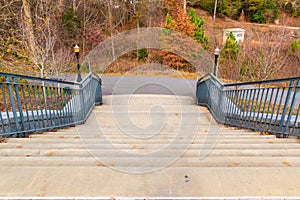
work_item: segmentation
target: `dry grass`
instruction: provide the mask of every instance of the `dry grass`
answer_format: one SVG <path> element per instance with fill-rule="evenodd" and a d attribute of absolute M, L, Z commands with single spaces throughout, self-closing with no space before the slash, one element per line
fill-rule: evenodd
<path fill-rule="evenodd" d="M 181 71 L 177 71 L 172 73 L 168 72 L 156 71 L 136 71 L 134 72 L 128 72 L 124 73 L 120 72 L 115 72 L 105 73 L 101 76 L 152 76 L 163 77 L 180 78 L 192 79 L 196 79 L 201 77 L 200 74 L 196 73 L 187 72 Z"/>
<path fill-rule="evenodd" d="M 268 101 L 267 102 L 263 102 L 252 100 L 247 100 L 239 99 L 238 102 L 233 98 L 231 98 L 231 101 L 240 108 L 241 108 L 242 111 L 255 112 L 274 114 L 282 114 L 284 110 L 284 105 L 280 105 L 272 103 Z M 295 115 L 298 113 L 298 108 L 294 107 L 293 106 L 292 114 Z M 286 112 L 287 113 L 289 113 L 292 107 L 288 106 Z"/>

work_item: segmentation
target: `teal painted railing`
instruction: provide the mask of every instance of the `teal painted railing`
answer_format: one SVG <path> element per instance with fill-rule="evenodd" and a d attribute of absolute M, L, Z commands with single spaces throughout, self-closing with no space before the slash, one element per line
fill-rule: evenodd
<path fill-rule="evenodd" d="M 79 83 L 40 78 L 13 74 L 0 73 L 0 95 L 1 93 L 0 106 L 1 111 L 0 118 L 0 137 L 26 137 L 31 133 L 69 126 L 85 122 L 85 121 L 96 104 L 102 104 L 102 99 L 101 80 L 96 74 L 90 73 Z"/>
<path fill-rule="evenodd" d="M 225 84 L 221 82 L 212 74 L 208 74 L 199 80 L 198 79 L 196 92 L 198 105 L 203 105 L 208 107 L 215 119 L 219 122 L 227 125 L 250 129 L 265 132 L 269 132 L 277 135 L 277 137 L 300 136 L 300 121 L 299 117 L 300 101 L 299 91 L 300 77 L 261 81 L 243 83 Z"/>

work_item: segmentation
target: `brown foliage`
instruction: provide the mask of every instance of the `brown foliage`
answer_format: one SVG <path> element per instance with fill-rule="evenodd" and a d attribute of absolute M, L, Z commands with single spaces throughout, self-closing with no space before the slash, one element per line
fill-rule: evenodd
<path fill-rule="evenodd" d="M 188 36 L 193 37 L 195 28 L 194 24 L 191 23 L 188 16 L 187 16 L 186 12 L 181 4 L 181 1 L 175 0 L 165 0 L 168 6 L 169 10 L 169 14 L 172 18 L 172 19 L 171 23 L 165 25 L 165 27 L 171 30 L 176 31 L 183 34 Z M 189 63 L 184 59 L 179 56 L 172 53 L 170 52 L 174 52 L 178 51 L 172 48 L 176 48 L 176 44 L 175 46 L 170 46 L 170 51 L 162 51 L 161 54 L 162 60 L 162 64 L 166 65 L 178 70 L 190 71 L 194 71 L 193 70 L 190 63 Z M 169 41 L 170 43 L 175 42 L 178 40 L 185 39 L 183 38 L 176 37 L 174 41 Z M 170 39 L 172 38 L 171 36 Z"/>

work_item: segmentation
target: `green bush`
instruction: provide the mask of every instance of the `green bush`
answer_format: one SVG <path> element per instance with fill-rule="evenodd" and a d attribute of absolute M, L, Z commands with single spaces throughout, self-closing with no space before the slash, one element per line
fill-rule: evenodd
<path fill-rule="evenodd" d="M 141 60 L 146 60 L 144 59 L 148 58 L 148 53 L 147 49 L 143 48 L 141 49 L 139 49 L 138 52 L 138 59 Z"/>
<path fill-rule="evenodd" d="M 280 0 L 218 0 L 217 11 L 217 15 L 220 17 L 227 17 L 238 20 L 240 16 L 243 9 L 245 14 L 245 15 L 249 20 L 253 22 L 260 23 L 272 22 L 277 19 L 278 19 L 280 7 Z M 195 2 L 194 1 L 193 6 L 197 7 L 201 7 L 203 9 L 207 11 L 211 14 L 213 14 L 215 0 L 199 0 Z M 294 8 L 298 8 L 296 5 Z M 298 11 L 295 12 L 298 13 Z"/>
<path fill-rule="evenodd" d="M 244 12 L 245 10 L 245 15 L 249 17 L 250 21 L 254 22 L 259 23 L 273 22 L 274 20 L 278 19 L 279 14 L 279 10 L 280 6 L 278 1 L 274 0 L 246 0 L 248 1 L 244 1 L 243 6 Z"/>
<path fill-rule="evenodd" d="M 264 20 L 263 12 L 262 10 L 258 10 L 257 12 L 252 15 L 251 20 L 253 22 L 259 23 L 262 24 L 266 23 L 265 18 Z"/>
<path fill-rule="evenodd" d="M 80 18 L 78 17 L 78 13 L 73 8 L 69 7 L 64 13 L 63 16 L 63 26 L 64 30 L 69 38 L 76 38 L 77 32 L 80 29 L 81 25 Z"/>
<path fill-rule="evenodd" d="M 190 17 L 190 22 L 192 22 L 193 23 L 195 27 L 194 34 L 194 39 L 202 44 L 203 44 L 204 49 L 208 49 L 209 47 L 209 40 L 207 36 L 205 36 L 204 32 L 204 28 L 202 26 L 204 25 L 205 21 L 196 15 L 195 11 L 194 9 L 190 9 L 188 12 L 188 16 Z"/>
<path fill-rule="evenodd" d="M 288 49 L 288 54 L 293 54 L 299 51 L 300 51 L 300 45 L 298 41 L 293 41 L 290 46 L 289 51 Z"/>
<path fill-rule="evenodd" d="M 211 14 L 213 14 L 214 6 L 214 1 L 210 0 L 200 0 L 196 2 L 195 5 L 196 6 L 198 6 L 203 9 L 207 11 Z"/>

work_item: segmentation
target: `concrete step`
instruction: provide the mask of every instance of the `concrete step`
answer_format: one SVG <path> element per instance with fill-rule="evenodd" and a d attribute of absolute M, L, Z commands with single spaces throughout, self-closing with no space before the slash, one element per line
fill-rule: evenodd
<path fill-rule="evenodd" d="M 50 156 L 46 157 L 36 157 L 32 156 L 22 157 L 0 157 L 0 166 L 105 166 L 118 168 L 121 167 L 155 167 L 157 168 L 170 166 L 170 163 L 172 167 L 300 167 L 300 162 L 299 157 L 279 156 L 280 157 L 257 156 L 244 156 L 246 157 L 228 156 L 214 157 L 208 156 L 201 160 L 199 157 L 179 157 L 145 157 L 147 156 L 125 157 L 78 157 L 70 156 L 72 157 L 54 156 Z"/>
<path fill-rule="evenodd" d="M 148 104 L 155 105 L 173 105 L 171 106 L 178 105 L 195 105 L 196 99 L 193 97 L 182 96 L 168 95 L 160 95 L 159 99 L 157 95 L 147 94 L 136 94 L 134 95 L 112 95 L 104 96 L 103 99 L 103 105 L 133 105 L 131 104 L 138 105 L 150 105 Z"/>
<path fill-rule="evenodd" d="M 113 144 L 154 144 L 158 146 L 171 143 L 174 144 L 184 144 L 188 142 L 192 144 L 201 144 L 205 143 L 206 144 L 213 143 L 230 144 L 228 143 L 235 144 L 239 144 L 272 143 L 295 143 L 299 141 L 296 139 L 287 139 L 289 140 L 278 139 L 270 140 L 262 138 L 252 138 L 248 139 L 242 138 L 194 138 L 192 134 L 190 138 L 186 138 L 180 139 L 182 138 L 168 139 L 157 139 L 153 138 L 147 139 L 133 139 L 131 138 L 126 140 L 122 139 L 111 139 L 109 140 L 105 138 L 98 138 L 100 139 L 94 138 L 92 139 L 88 138 L 84 138 L 84 136 L 75 136 L 75 138 L 36 138 L 11 138 L 6 141 L 10 143 L 12 142 L 24 144 L 25 143 L 74 143 L 95 144 L 104 144 L 108 142 L 108 141 Z"/>
<path fill-rule="evenodd" d="M 109 133 L 105 132 L 107 133 L 101 133 L 73 134 L 54 134 L 50 133 L 46 134 L 32 135 L 28 137 L 31 138 L 63 138 L 77 138 L 78 136 L 85 139 L 97 139 L 101 138 L 118 139 L 130 139 L 135 138 L 148 139 L 152 138 L 153 139 L 172 139 L 176 137 L 178 137 L 181 139 L 194 137 L 195 138 L 215 138 L 215 137 L 219 138 L 234 139 L 238 138 L 249 139 L 275 139 L 275 136 L 271 135 L 246 135 L 248 134 L 241 135 L 225 134 L 221 134 L 216 136 L 214 135 L 198 134 L 194 136 L 187 135 L 181 134 L 180 135 L 169 133 L 171 132 L 164 133 L 152 134 L 148 134 L 130 133 L 130 135 L 129 135 L 125 133 Z"/>
<path fill-rule="evenodd" d="M 194 111 L 200 112 L 198 113 L 202 115 L 206 114 L 210 114 L 207 108 L 203 107 L 195 107 L 195 105 L 167 105 L 163 105 L 159 106 L 158 104 L 156 105 L 150 105 L 152 104 L 144 105 L 137 105 L 133 104 L 129 105 L 123 104 L 125 105 L 104 105 L 97 107 L 92 111 L 97 114 L 100 113 L 104 114 L 123 113 L 127 113 L 125 112 L 134 113 L 147 113 L 151 112 L 156 113 L 160 112 L 159 108 L 162 108 L 165 113 L 179 113 L 177 114 L 183 113 L 196 112 Z"/>
<path fill-rule="evenodd" d="M 21 149 L 4 149 L 0 151 L 0 156 L 11 157 L 47 157 L 51 156 L 68 157 L 88 157 L 92 156 L 101 157 L 131 157 L 130 154 L 132 154 L 133 158 L 137 154 L 148 154 L 153 157 L 174 157 L 178 156 L 179 149 L 170 149 L 166 148 L 156 153 L 157 149 L 125 149 L 125 151 L 122 149 L 83 149 L 85 148 L 79 149 L 70 148 L 68 149 L 41 149 L 37 148 L 33 149 L 29 148 L 23 148 Z M 298 157 L 300 154 L 300 148 L 296 149 L 283 149 L 279 151 L 278 149 L 214 149 L 209 152 L 209 157 L 222 157 L 220 156 L 229 157 L 246 157 L 250 156 L 255 157 Z M 201 149 L 188 149 L 184 151 L 181 157 L 195 157 L 195 159 L 199 158 L 200 156 Z M 146 158 L 149 155 L 145 155 Z"/>
<path fill-rule="evenodd" d="M 73 143 L 75 142 L 67 143 L 56 143 L 58 142 L 50 143 L 14 143 L 1 143 L 0 148 L 1 150 L 6 149 L 38 149 L 36 150 L 45 149 L 102 149 L 107 149 L 111 148 L 112 144 L 95 144 Z M 246 149 L 278 149 L 278 151 L 285 149 L 300 149 L 299 143 L 275 143 L 271 141 L 267 143 L 256 143 L 252 144 L 246 143 L 240 143 L 232 144 L 228 143 L 226 144 L 222 143 L 218 143 L 213 145 L 213 149 L 235 149 L 239 150 Z M 138 149 L 156 149 L 159 147 L 152 144 L 128 144 L 124 143 L 122 144 L 113 144 L 117 148 L 124 149 L 124 150 L 133 148 Z M 212 145 L 194 144 L 187 147 L 190 149 L 194 149 L 198 150 L 203 149 L 212 149 Z M 188 146 L 185 144 L 178 144 L 174 145 L 165 147 L 167 149 L 182 149 Z"/>
<path fill-rule="evenodd" d="M 27 138 L 9 138 L 0 144 L 0 195 L 19 195 L 39 196 L 48 195 L 67 196 L 79 194 L 86 187 L 92 196 L 124 194 L 131 197 L 139 196 L 142 186 L 144 191 L 148 191 L 153 186 L 156 192 L 143 193 L 147 197 L 159 194 L 166 196 L 188 196 L 200 196 L 198 192 L 208 185 L 215 191 L 222 190 L 221 196 L 226 195 L 235 196 L 237 188 L 243 190 L 245 196 L 250 189 L 252 195 L 271 185 L 269 193 L 256 193 L 267 195 L 276 194 L 275 190 L 281 190 L 280 194 L 298 194 L 300 166 L 300 140 L 293 138 L 279 139 L 272 135 L 262 135 L 258 132 L 237 129 L 219 125 L 214 121 L 206 108 L 193 105 L 196 99 L 189 97 L 184 97 L 148 95 L 122 95 L 118 96 L 104 96 L 104 106 L 96 107 L 85 124 L 42 134 L 34 134 Z M 216 192 L 209 193 L 207 187 L 200 195 L 211 194 L 216 194 Z M 138 176 L 134 175 L 145 171 L 152 172 Z M 120 193 L 111 193 L 116 187 Z M 183 179 L 182 183 L 175 178 L 179 176 Z M 284 190 L 285 185 L 294 190 Z M 91 188 L 96 185 L 104 188 Z M 186 175 L 190 178 L 186 182 Z M 126 188 L 129 192 L 122 192 Z M 158 126 L 150 126 L 151 123 Z"/>
<path fill-rule="evenodd" d="M 244 130 L 228 130 L 223 128 L 217 127 L 214 128 L 220 131 L 218 132 L 223 135 L 262 135 L 261 133 L 252 131 Z M 73 134 L 78 134 L 78 130 L 80 130 L 83 128 L 78 128 L 78 126 L 77 126 L 72 129 L 68 128 L 69 129 L 58 129 L 54 131 L 41 133 L 39 133 L 44 135 L 48 134 L 66 134 L 64 135 Z M 146 130 L 142 132 L 140 131 L 133 131 L 133 134 L 140 133 L 144 134 L 153 133 L 153 131 L 151 130 Z M 118 130 L 112 130 L 114 129 L 107 131 L 107 134 L 122 133 L 122 131 Z M 92 134 L 100 130 L 98 130 L 92 129 L 94 130 L 86 130 L 86 134 Z M 203 131 L 206 135 L 209 129 L 205 129 L 200 131 L 199 130 L 199 134 L 202 134 Z M 162 134 L 166 133 L 177 134 L 172 131 L 162 131 L 161 130 Z M 37 135 L 39 134 L 35 134 L 33 135 Z M 186 131 L 187 133 L 189 132 L 187 131 Z"/>

